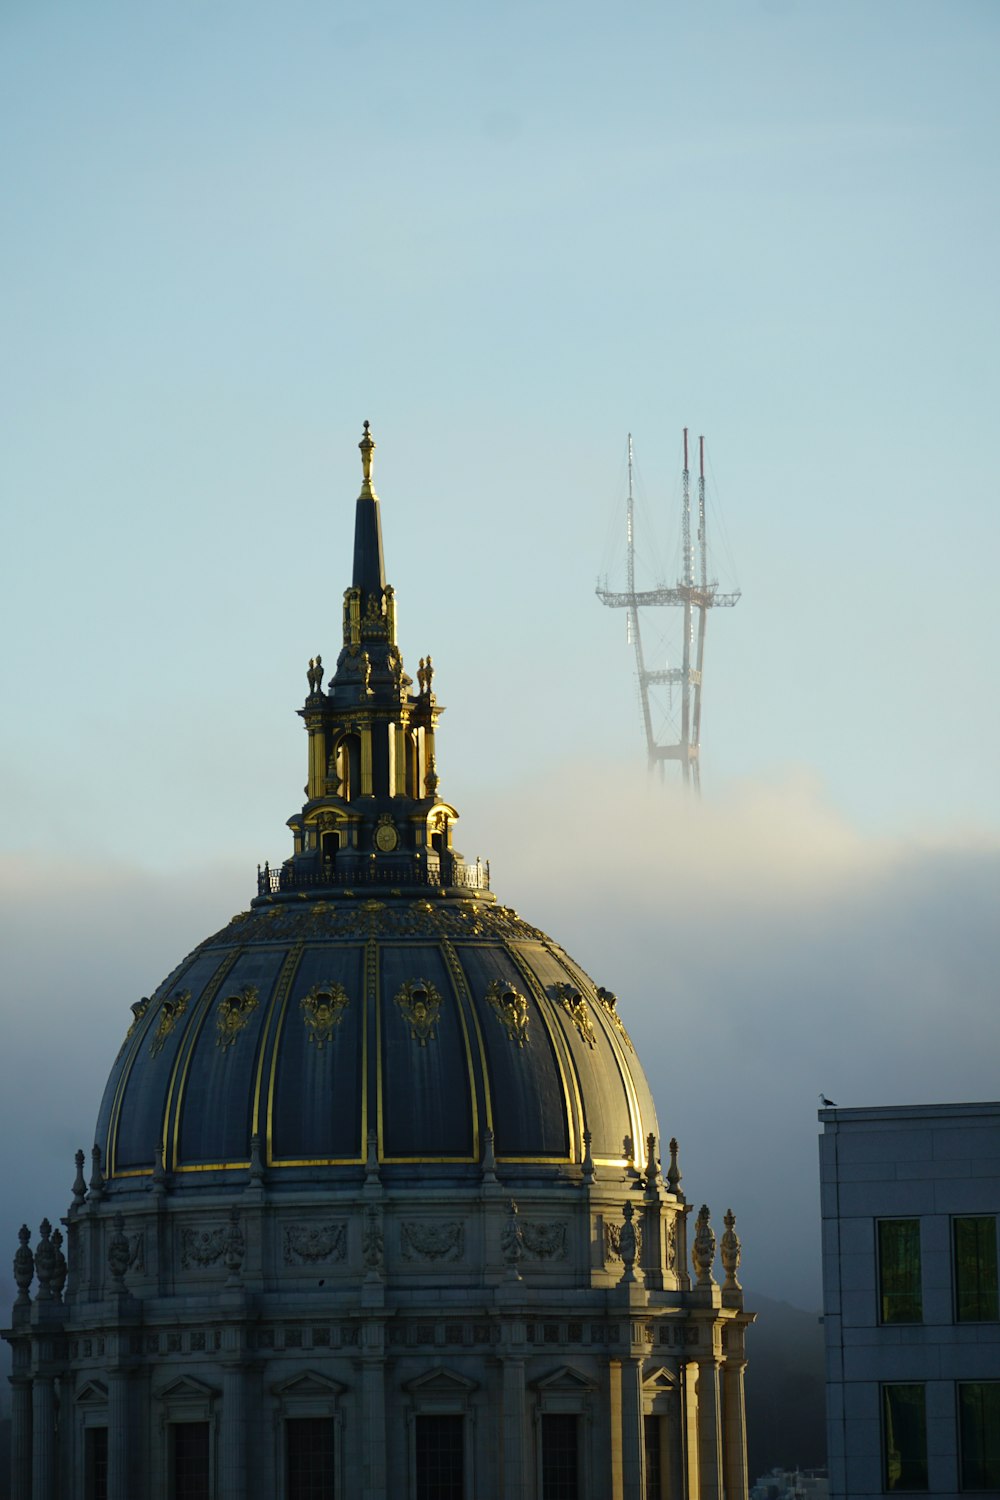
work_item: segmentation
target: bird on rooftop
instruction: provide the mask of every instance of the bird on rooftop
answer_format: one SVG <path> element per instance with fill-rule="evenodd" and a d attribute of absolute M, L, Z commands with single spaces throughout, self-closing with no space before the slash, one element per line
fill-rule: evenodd
<path fill-rule="evenodd" d="M 825 1108 L 837 1107 L 836 1103 L 826 1097 L 824 1093 L 820 1092 L 819 1096 L 822 1106 Z"/>

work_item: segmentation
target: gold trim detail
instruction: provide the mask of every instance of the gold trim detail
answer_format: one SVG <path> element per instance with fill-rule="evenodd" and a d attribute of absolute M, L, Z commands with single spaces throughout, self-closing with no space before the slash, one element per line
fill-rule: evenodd
<path fill-rule="evenodd" d="M 325 981 L 317 984 L 301 999 L 300 1004 L 308 1034 L 308 1040 L 320 1050 L 331 1040 L 335 1030 L 341 1023 L 345 1011 L 350 1002 L 345 987 L 336 981 Z"/>
<path fill-rule="evenodd" d="M 182 1104 L 192 1056 L 204 1023 L 227 976 L 244 952 L 243 948 L 236 948 L 225 957 L 202 991 L 197 1003 L 198 1014 L 193 1015 L 187 1026 L 182 1043 L 178 1051 L 167 1095 L 162 1136 L 165 1151 L 169 1150 L 171 1170 L 177 1171 L 179 1160 L 179 1142 Z"/>
<path fill-rule="evenodd" d="M 505 1028 L 510 1041 L 522 1049 L 527 1044 L 530 1015 L 527 999 L 517 990 L 495 978 L 486 989 L 485 998 L 496 1014 L 498 1019 Z"/>
<path fill-rule="evenodd" d="M 615 993 L 608 990 L 602 986 L 597 988 L 596 995 L 605 1013 L 614 1024 L 630 1051 L 635 1052 L 633 1044 L 617 1010 L 618 997 Z"/>
<path fill-rule="evenodd" d="M 560 984 L 556 986 L 558 993 L 558 1003 L 568 1013 L 581 1037 L 592 1048 L 596 1047 L 596 1037 L 590 1017 L 589 1007 L 582 994 L 574 986 L 567 984 Z"/>
<path fill-rule="evenodd" d="M 433 984 L 421 978 L 405 981 L 394 999 L 395 1003 L 409 1028 L 411 1038 L 423 1047 L 436 1037 L 436 1027 L 441 1013 L 442 997 Z"/>
<path fill-rule="evenodd" d="M 561 1028 L 550 1019 L 551 1002 L 539 979 L 525 957 L 513 943 L 506 943 L 505 947 L 521 973 L 536 1002 L 538 1014 L 550 1045 L 562 1091 L 567 1131 L 567 1156 L 561 1159 L 571 1162 L 576 1162 L 576 1143 L 578 1132 L 587 1127 L 575 1063 Z M 530 1159 L 546 1161 L 552 1158 L 540 1157 Z M 573 1091 L 572 1099 L 569 1091 L 571 1082 Z M 574 1112 L 573 1099 L 577 1107 Z"/>
<path fill-rule="evenodd" d="M 256 986 L 248 984 L 239 991 L 226 996 L 219 1001 L 216 1021 L 217 1031 L 216 1045 L 223 1050 L 228 1049 L 248 1023 L 251 1015 L 259 1003 L 259 992 Z"/>
<path fill-rule="evenodd" d="M 168 1037 L 185 1011 L 191 997 L 189 990 L 181 990 L 162 1002 L 157 1028 L 149 1049 L 150 1055 L 155 1056 L 161 1051 Z"/>

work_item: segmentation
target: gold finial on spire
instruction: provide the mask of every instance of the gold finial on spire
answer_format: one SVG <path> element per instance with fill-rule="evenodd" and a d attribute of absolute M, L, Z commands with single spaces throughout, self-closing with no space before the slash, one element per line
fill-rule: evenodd
<path fill-rule="evenodd" d="M 363 481 L 362 496 L 372 496 L 371 479 L 373 455 L 376 445 L 370 434 L 370 423 L 366 419 L 363 424 L 364 428 L 363 437 L 358 446 L 361 451 L 362 457 Z"/>

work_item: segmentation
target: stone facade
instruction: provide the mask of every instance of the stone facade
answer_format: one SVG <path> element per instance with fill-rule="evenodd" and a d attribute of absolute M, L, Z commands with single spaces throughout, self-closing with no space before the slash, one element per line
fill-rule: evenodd
<path fill-rule="evenodd" d="M 823 1133 L 820 1141 L 830 1500 L 858 1500 L 899 1488 L 955 1496 L 967 1489 L 1000 1489 L 1000 1428 L 994 1431 L 992 1483 L 975 1483 L 990 1478 L 990 1454 L 978 1452 L 977 1425 L 1000 1398 L 1000 1324 L 996 1299 L 997 1223 L 1000 1216 L 1000 1103 L 822 1110 Z M 970 1256 L 962 1248 L 969 1235 L 977 1237 Z M 973 1285 L 971 1297 L 963 1291 L 963 1277 Z"/>

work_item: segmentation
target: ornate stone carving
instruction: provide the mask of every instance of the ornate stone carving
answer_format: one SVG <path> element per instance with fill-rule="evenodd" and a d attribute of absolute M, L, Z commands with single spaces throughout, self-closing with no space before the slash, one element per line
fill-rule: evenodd
<path fill-rule="evenodd" d="M 144 1250 L 144 1235 L 141 1229 L 128 1235 L 129 1250 L 128 1269 L 141 1273 L 145 1271 Z"/>
<path fill-rule="evenodd" d="M 344 1260 L 346 1253 L 346 1225 L 342 1221 L 320 1224 L 292 1223 L 284 1226 L 284 1263 L 289 1266 L 320 1263 Z"/>
<path fill-rule="evenodd" d="M 113 1231 L 109 1238 L 107 1248 L 107 1261 L 117 1290 L 125 1291 L 125 1275 L 129 1267 L 130 1255 L 130 1245 L 124 1230 L 124 1216 L 119 1212 L 114 1215 L 112 1221 Z"/>
<path fill-rule="evenodd" d="M 75 1154 L 76 1173 L 72 1189 L 74 1209 L 79 1209 L 85 1201 L 86 1195 L 86 1183 L 83 1170 L 86 1156 L 81 1148 Z"/>
<path fill-rule="evenodd" d="M 150 1004 L 150 997 L 144 995 L 140 1000 L 131 1004 L 132 1019 L 117 1055 L 116 1061 L 120 1058 L 140 1022 L 146 1014 Z"/>
<path fill-rule="evenodd" d="M 592 1048 L 596 1046 L 596 1038 L 587 1002 L 579 991 L 569 984 L 558 985 L 559 1004 L 567 1011 L 583 1040 Z"/>
<path fill-rule="evenodd" d="M 618 996 L 604 987 L 597 987 L 596 995 L 605 1013 L 612 1021 L 629 1050 L 634 1051 L 634 1047 L 617 1010 Z"/>
<path fill-rule="evenodd" d="M 219 1001 L 217 1013 L 217 1046 L 224 1050 L 233 1044 L 240 1033 L 247 1025 L 251 1015 L 259 1003 L 259 994 L 256 986 L 247 984 L 239 991 L 225 996 Z"/>
<path fill-rule="evenodd" d="M 623 1225 L 611 1222 L 605 1220 L 604 1227 L 604 1261 L 622 1261 L 621 1244 L 621 1232 Z M 632 1229 L 635 1236 L 636 1253 L 641 1256 L 642 1236 L 642 1225 L 632 1223 Z"/>
<path fill-rule="evenodd" d="M 56 1267 L 56 1250 L 51 1241 L 52 1225 L 46 1217 L 39 1227 L 39 1241 L 35 1250 L 35 1270 L 38 1281 L 37 1301 L 51 1300 L 53 1295 L 51 1283 Z"/>
<path fill-rule="evenodd" d="M 630 1201 L 626 1201 L 623 1212 L 624 1220 L 619 1229 L 619 1252 L 623 1267 L 622 1283 L 635 1281 L 634 1265 L 639 1251 L 639 1238 L 637 1227 L 633 1224 L 634 1208 Z"/>
<path fill-rule="evenodd" d="M 17 1305 L 24 1305 L 30 1302 L 29 1290 L 34 1276 L 35 1268 L 34 1256 L 30 1248 L 30 1231 L 27 1225 L 23 1225 L 19 1231 L 19 1244 L 14 1256 L 13 1267 L 14 1277 L 18 1290 L 16 1301 Z"/>
<path fill-rule="evenodd" d="M 527 999 L 514 988 L 498 979 L 493 979 L 487 988 L 485 997 L 506 1030 L 509 1039 L 519 1047 L 524 1047 L 527 1043 L 530 1014 Z"/>
<path fill-rule="evenodd" d="M 567 1222 L 563 1220 L 548 1222 L 521 1221 L 521 1229 L 523 1244 L 527 1254 L 538 1259 L 564 1260 L 567 1254 L 566 1245 Z"/>
<path fill-rule="evenodd" d="M 176 993 L 162 1002 L 156 1030 L 150 1045 L 150 1055 L 155 1056 L 161 1051 L 167 1038 L 176 1026 L 177 1022 L 184 1013 L 190 1000 L 190 991 L 184 990 Z"/>
<path fill-rule="evenodd" d="M 459 1261 L 464 1253 L 464 1224 L 460 1221 L 448 1221 L 438 1224 L 416 1221 L 404 1221 L 401 1225 L 401 1250 L 404 1258 L 410 1260 L 419 1259 L 449 1261 Z"/>
<path fill-rule="evenodd" d="M 411 1038 L 421 1046 L 426 1046 L 429 1040 L 434 1040 L 442 1002 L 441 995 L 429 981 L 420 978 L 406 981 L 395 997 L 395 1003 L 409 1027 Z"/>
<path fill-rule="evenodd" d="M 181 1230 L 181 1263 L 186 1268 L 195 1267 L 206 1268 L 217 1263 L 224 1255 L 227 1226 L 216 1226 L 209 1228 L 198 1228 L 187 1226 Z"/>
<path fill-rule="evenodd" d="M 508 1270 L 508 1279 L 521 1280 L 519 1265 L 524 1253 L 524 1241 L 522 1227 L 519 1220 L 517 1203 L 511 1198 L 508 1205 L 508 1215 L 501 1233 L 501 1251 Z"/>
<path fill-rule="evenodd" d="M 343 986 L 335 981 L 327 981 L 316 985 L 302 998 L 300 1005 L 310 1041 L 320 1050 L 332 1038 L 334 1031 L 340 1024 L 350 1000 Z"/>
<path fill-rule="evenodd" d="M 696 1222 L 696 1231 L 692 1248 L 692 1262 L 698 1285 L 704 1286 L 714 1284 L 712 1272 L 716 1248 L 716 1236 L 710 1225 L 710 1212 L 708 1206 L 703 1204 L 698 1214 Z"/>
<path fill-rule="evenodd" d="M 239 1222 L 239 1210 L 234 1206 L 230 1211 L 229 1220 L 224 1237 L 224 1259 L 230 1282 L 236 1279 L 241 1268 L 245 1252 L 245 1241 Z"/>
<path fill-rule="evenodd" d="M 366 1272 L 373 1277 L 380 1277 L 384 1269 L 384 1243 L 382 1226 L 377 1212 L 372 1206 L 366 1210 L 365 1222 L 362 1234 L 362 1259 Z"/>
<path fill-rule="evenodd" d="M 668 1270 L 673 1271 L 677 1269 L 677 1220 L 675 1215 L 671 1214 L 666 1221 L 666 1265 Z"/>
<path fill-rule="evenodd" d="M 741 1242 L 735 1231 L 735 1216 L 730 1208 L 724 1216 L 725 1229 L 720 1244 L 720 1256 L 725 1273 L 725 1289 L 740 1290 L 741 1286 L 737 1278 L 737 1273 L 741 1259 Z"/>
<path fill-rule="evenodd" d="M 57 1228 L 52 1232 L 52 1243 L 55 1259 L 51 1279 L 51 1288 L 55 1302 L 62 1302 L 62 1297 L 68 1274 L 68 1263 L 62 1248 L 63 1238 L 61 1231 Z"/>

